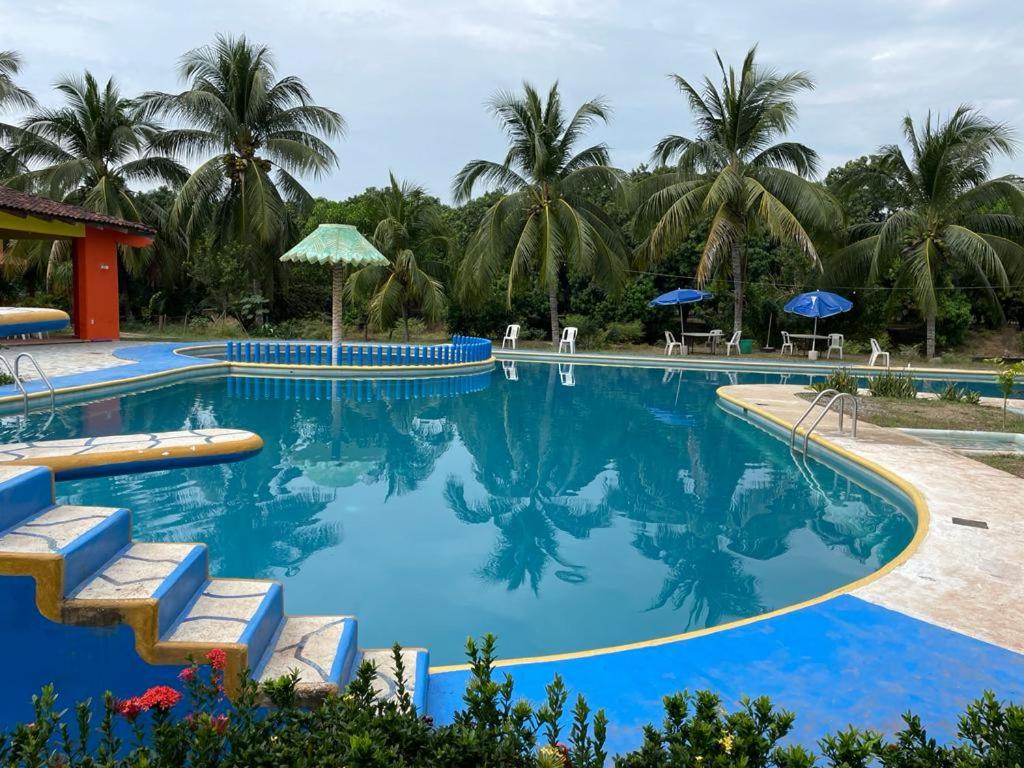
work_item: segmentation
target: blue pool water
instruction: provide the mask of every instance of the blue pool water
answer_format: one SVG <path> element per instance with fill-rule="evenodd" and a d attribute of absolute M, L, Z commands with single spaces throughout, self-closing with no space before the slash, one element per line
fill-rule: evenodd
<path fill-rule="evenodd" d="M 207 542 L 215 575 L 282 579 L 289 613 L 350 613 L 360 617 L 360 643 L 375 646 L 399 642 L 430 647 L 433 664 L 459 663 L 466 636 L 494 632 L 504 657 L 548 654 L 632 642 L 721 624 L 811 598 L 870 573 L 898 554 L 913 537 L 914 523 L 908 514 L 818 463 L 801 473 L 786 444 L 717 408 L 715 389 L 730 381 L 724 374 L 581 366 L 571 369 L 520 363 L 515 370 L 450 380 L 361 383 L 225 377 L 189 381 L 133 394 L 61 408 L 45 434 L 48 438 L 224 426 L 254 430 L 266 440 L 262 453 L 242 463 L 60 483 L 56 493 L 66 502 L 124 506 L 133 511 L 137 539 Z M 0 442 L 39 427 L 44 416 L 33 416 L 27 426 L 11 415 L 0 422 Z M 738 375 L 739 381 L 772 381 L 772 377 Z"/>

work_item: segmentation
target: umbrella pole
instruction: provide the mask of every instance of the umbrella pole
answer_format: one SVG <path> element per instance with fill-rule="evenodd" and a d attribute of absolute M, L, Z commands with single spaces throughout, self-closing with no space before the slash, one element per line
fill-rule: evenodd
<path fill-rule="evenodd" d="M 332 359 L 338 354 L 337 349 L 342 340 L 342 333 L 344 273 L 344 264 L 335 264 L 333 268 L 332 281 L 332 330 L 331 334 L 332 362 L 340 362 Z"/>
<path fill-rule="evenodd" d="M 681 303 L 679 306 L 680 322 L 681 333 L 680 337 L 681 351 L 681 355 L 686 354 L 686 341 L 685 336 L 684 317 L 683 306 Z"/>
<path fill-rule="evenodd" d="M 817 330 L 818 318 L 815 316 L 812 334 L 812 351 L 816 350 L 816 344 Z"/>

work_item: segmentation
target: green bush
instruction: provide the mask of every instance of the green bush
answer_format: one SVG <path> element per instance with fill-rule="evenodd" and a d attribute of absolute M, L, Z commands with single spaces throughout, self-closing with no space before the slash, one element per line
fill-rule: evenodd
<path fill-rule="evenodd" d="M 318 318 L 304 318 L 280 321 L 275 327 L 276 335 L 282 338 L 293 340 L 329 340 L 331 336 L 331 325 L 329 320 Z"/>
<path fill-rule="evenodd" d="M 641 321 L 637 320 L 628 322 L 612 322 L 608 324 L 605 330 L 607 341 L 611 343 L 624 344 L 633 344 L 641 342 L 644 337 L 644 329 Z"/>
<path fill-rule="evenodd" d="M 396 694 L 389 702 L 376 698 L 372 665 L 363 663 L 342 695 L 331 694 L 314 710 L 299 706 L 295 675 L 259 685 L 244 675 L 233 703 L 224 699 L 224 652 L 211 650 L 201 664 L 193 663 L 181 672 L 182 689 L 157 685 L 135 697 L 119 701 L 107 693 L 98 723 L 88 700 L 69 710 L 59 709 L 52 685 L 33 699 L 35 719 L 0 735 L 0 765 L 12 768 L 151 768 L 177 766 L 196 768 L 249 768 L 277 766 L 322 766 L 494 768 L 599 768 L 609 763 L 605 742 L 609 725 L 603 711 L 592 712 L 581 695 L 569 710 L 569 692 L 557 674 L 546 689 L 546 699 L 539 707 L 515 698 L 512 677 L 495 680 L 494 638 L 486 635 L 481 644 L 467 642 L 471 671 L 460 708 L 450 724 L 439 726 L 415 712 L 398 646 L 395 650 Z M 953 743 L 941 746 L 912 714 L 903 715 L 903 728 L 890 740 L 878 733 L 849 726 L 818 741 L 819 756 L 804 746 L 784 742 L 793 730 L 795 714 L 775 708 L 767 698 L 741 699 L 739 708 L 730 712 L 716 693 L 700 691 L 666 696 L 662 726 L 646 725 L 639 749 L 613 758 L 616 768 L 865 768 L 980 768 L 1024 765 L 1024 707 L 1000 702 L 989 691 L 966 708 Z"/>
<path fill-rule="evenodd" d="M 980 403 L 981 397 L 980 392 L 964 388 L 960 388 L 954 382 L 948 382 L 939 395 L 939 399 L 948 402 L 955 402 L 976 405 Z"/>
<path fill-rule="evenodd" d="M 827 389 L 834 389 L 840 392 L 856 395 L 858 394 L 859 386 L 857 377 L 853 375 L 846 369 L 838 369 L 828 374 L 822 381 L 812 382 L 808 387 L 815 392 L 820 392 Z"/>
<path fill-rule="evenodd" d="M 915 399 L 917 395 L 916 383 L 913 378 L 906 374 L 889 371 L 870 377 L 868 381 L 868 388 L 872 396 L 899 399 Z"/>
<path fill-rule="evenodd" d="M 593 317 L 575 314 L 570 314 L 565 316 L 562 323 L 563 327 L 573 326 L 578 328 L 577 347 L 584 349 L 600 349 L 606 346 L 609 340 L 608 333 Z"/>

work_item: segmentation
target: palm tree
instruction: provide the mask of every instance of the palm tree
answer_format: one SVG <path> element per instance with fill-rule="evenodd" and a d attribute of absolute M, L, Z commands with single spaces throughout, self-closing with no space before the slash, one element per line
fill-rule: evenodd
<path fill-rule="evenodd" d="M 102 88 L 91 72 L 79 77 L 63 77 L 54 85 L 64 104 L 51 108 L 42 108 L 30 113 L 12 135 L 15 141 L 12 154 L 23 170 L 7 181 L 21 188 L 29 188 L 49 198 L 82 206 L 95 211 L 127 220 L 155 224 L 161 221 L 163 214 L 149 197 L 133 194 L 132 184 L 179 184 L 188 177 L 187 169 L 172 159 L 150 151 L 154 137 L 159 134 L 160 126 L 146 117 L 136 101 L 124 97 L 115 81 L 110 78 Z M 46 262 L 48 279 L 57 278 L 56 271 L 67 264 L 68 240 L 51 242 L 22 240 L 14 250 L 15 259 Z M 155 249 L 121 248 L 122 262 L 129 273 L 137 276 L 151 260 Z"/>
<path fill-rule="evenodd" d="M 838 207 L 825 190 L 808 179 L 817 170 L 818 154 L 801 143 L 778 140 L 792 129 L 797 113 L 794 95 L 814 87 L 811 77 L 803 72 L 780 74 L 755 64 L 756 46 L 748 51 L 739 74 L 716 55 L 722 78 L 718 87 L 706 76 L 700 89 L 679 75 L 671 76 L 696 116 L 696 138 L 668 135 L 658 143 L 652 157 L 660 164 L 677 163 L 672 171 L 655 174 L 635 188 L 640 200 L 635 222 L 646 237 L 637 251 L 643 262 L 653 263 L 681 242 L 694 227 L 710 221 L 696 276 L 698 286 L 704 286 L 720 268 L 728 264 L 734 287 L 734 330 L 742 330 L 746 279 L 746 238 L 757 231 L 764 231 L 778 242 L 794 246 L 816 264 L 820 261 L 810 232 L 829 230 L 839 218 Z"/>
<path fill-rule="evenodd" d="M 887 180 L 898 193 L 894 208 L 885 221 L 851 226 L 851 244 L 836 253 L 830 264 L 830 273 L 836 282 L 859 278 L 874 282 L 895 268 L 896 288 L 909 290 L 926 321 L 926 356 L 935 355 L 935 327 L 938 308 L 937 291 L 957 276 L 968 275 L 992 292 L 996 286 L 1004 288 L 1024 274 L 1024 186 L 1019 176 L 988 177 L 995 156 L 1012 154 L 1011 130 L 987 119 L 968 106 L 961 106 L 945 122 L 929 114 L 921 131 L 909 116 L 903 119 L 903 133 L 911 152 L 908 159 L 896 144 L 880 147 L 875 163 L 866 165 L 849 182 L 857 185 L 874 176 Z"/>
<path fill-rule="evenodd" d="M 622 173 L 610 167 L 608 146 L 599 143 L 576 152 L 576 146 L 587 130 L 598 121 L 607 121 L 609 109 L 602 99 L 585 101 L 567 121 L 556 82 L 544 100 L 530 84 L 524 84 L 524 94 L 498 93 L 490 102 L 490 110 L 501 122 L 511 143 L 502 163 L 478 159 L 467 164 L 454 179 L 453 192 L 456 202 L 468 201 L 477 182 L 493 186 L 502 193 L 500 199 L 489 208 L 469 243 L 457 278 L 466 296 L 480 296 L 501 272 L 506 271 L 509 303 L 517 285 L 535 278 L 548 293 L 552 342 L 559 338 L 558 293 L 559 277 L 569 265 L 592 277 L 604 290 L 615 290 L 621 283 L 628 263 L 618 226 L 593 200 L 595 193 L 617 187 Z"/>
<path fill-rule="evenodd" d="M 443 288 L 439 280 L 428 271 L 430 257 L 450 251 L 451 243 L 447 226 L 442 218 L 440 204 L 420 187 L 406 182 L 399 183 L 393 174 L 389 174 L 389 186 L 373 195 L 374 214 L 377 222 L 372 239 L 374 244 L 388 260 L 387 265 L 368 265 L 356 271 L 348 282 L 347 289 L 352 297 L 369 296 L 370 322 L 380 328 L 392 328 L 399 319 L 403 321 L 405 340 L 409 341 L 409 315 L 418 310 L 429 321 L 437 320 L 443 311 L 445 299 Z"/>
<path fill-rule="evenodd" d="M 0 110 L 11 108 L 33 108 L 37 105 L 34 97 L 25 89 L 18 86 L 15 81 L 15 77 L 21 72 L 21 57 L 17 51 L 0 51 Z M 18 166 L 12 157 L 9 144 L 14 128 L 4 123 L 0 123 L 0 179 L 14 174 Z"/>
<path fill-rule="evenodd" d="M 315 104 L 309 91 L 300 78 L 290 76 L 277 79 L 273 58 L 268 47 L 251 43 L 244 37 L 218 36 L 213 44 L 188 51 L 181 60 L 179 74 L 188 87 L 178 94 L 152 92 L 143 96 L 148 111 L 175 119 L 181 126 L 164 132 L 154 146 L 159 150 L 200 163 L 181 188 L 170 214 L 171 226 L 181 225 L 190 239 L 201 236 L 211 225 L 219 241 L 235 240 L 249 243 L 260 256 L 265 286 L 270 284 L 277 257 L 285 248 L 294 228 L 287 206 L 288 202 L 306 210 L 313 200 L 295 175 L 309 175 L 317 179 L 337 164 L 336 155 L 325 140 L 342 135 L 345 120 L 336 112 Z"/>

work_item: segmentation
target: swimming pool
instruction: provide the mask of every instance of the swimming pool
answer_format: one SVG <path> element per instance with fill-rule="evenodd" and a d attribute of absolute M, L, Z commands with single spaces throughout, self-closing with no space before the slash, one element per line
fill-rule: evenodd
<path fill-rule="evenodd" d="M 362 644 L 383 647 L 394 641 L 429 647 L 435 665 L 460 662 L 465 637 L 487 631 L 497 633 L 504 658 L 556 653 L 638 641 L 709 627 L 809 599 L 875 571 L 898 554 L 914 536 L 913 516 L 819 463 L 800 472 L 785 444 L 717 408 L 715 389 L 731 379 L 713 372 L 521 363 L 510 369 L 447 379 L 348 381 L 222 377 L 192 380 L 137 393 L 60 408 L 45 434 L 51 438 L 222 426 L 253 430 L 265 439 L 263 452 L 241 463 L 57 484 L 57 494 L 65 502 L 128 507 L 134 514 L 136 539 L 207 542 L 215 575 L 276 578 L 285 582 L 288 612 L 357 614 Z M 13 415 L 0 421 L 0 441 L 15 439 L 45 421 L 41 413 L 24 425 Z M 772 377 L 738 374 L 737 382 L 762 382 Z"/>

